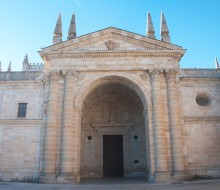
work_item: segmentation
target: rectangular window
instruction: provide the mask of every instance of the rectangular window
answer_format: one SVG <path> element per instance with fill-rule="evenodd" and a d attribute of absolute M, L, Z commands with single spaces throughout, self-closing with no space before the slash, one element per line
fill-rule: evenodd
<path fill-rule="evenodd" d="M 19 103 L 18 106 L 18 118 L 25 118 L 26 117 L 27 103 Z"/>

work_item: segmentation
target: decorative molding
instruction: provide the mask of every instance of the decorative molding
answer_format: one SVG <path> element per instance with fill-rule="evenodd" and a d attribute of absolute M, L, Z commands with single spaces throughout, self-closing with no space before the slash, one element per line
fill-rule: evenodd
<path fill-rule="evenodd" d="M 118 46 L 119 45 L 114 42 L 110 40 L 109 39 L 106 43 L 105 41 L 105 44 L 108 50 L 115 50 Z"/>
<path fill-rule="evenodd" d="M 169 58 L 173 58 L 177 56 L 176 53 L 178 52 L 169 51 L 171 52 L 165 51 L 167 52 L 151 51 L 145 51 L 147 52 L 142 51 L 140 52 L 130 51 L 124 52 L 126 51 L 109 52 L 105 51 L 101 52 L 92 51 L 88 51 L 88 52 L 67 53 L 48 53 L 48 57 L 51 59 L 58 58 L 64 59 L 62 58 L 97 58 L 116 57 L 160 57 L 165 58 L 165 57 Z M 184 55 L 180 52 L 177 53 L 179 53 L 179 56 L 180 58 Z"/>

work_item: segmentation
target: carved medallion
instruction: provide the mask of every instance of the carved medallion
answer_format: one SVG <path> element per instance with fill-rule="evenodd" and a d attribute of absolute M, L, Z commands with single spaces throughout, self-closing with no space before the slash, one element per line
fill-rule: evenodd
<path fill-rule="evenodd" d="M 105 44 L 108 50 L 113 50 L 117 48 L 117 44 L 114 42 L 110 40 L 106 42 L 105 43 Z"/>

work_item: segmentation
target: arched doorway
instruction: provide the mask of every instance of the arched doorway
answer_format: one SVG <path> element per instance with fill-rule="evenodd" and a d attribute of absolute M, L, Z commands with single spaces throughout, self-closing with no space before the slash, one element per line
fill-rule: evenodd
<path fill-rule="evenodd" d="M 134 177 L 147 175 L 147 149 L 146 140 L 147 134 L 146 111 L 146 106 L 137 94 L 132 88 L 132 85 L 126 85 L 126 83 L 119 79 L 115 80 L 108 80 L 95 86 L 88 94 L 84 100 L 82 107 L 81 132 L 81 164 L 80 169 L 81 177 L 111 177 L 134 176 Z"/>

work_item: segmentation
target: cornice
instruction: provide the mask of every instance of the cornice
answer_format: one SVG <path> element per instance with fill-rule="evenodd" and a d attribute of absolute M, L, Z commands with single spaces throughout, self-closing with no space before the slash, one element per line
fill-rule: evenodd
<path fill-rule="evenodd" d="M 66 53 L 49 53 L 44 56 L 46 56 L 48 61 L 51 59 L 58 58 L 99 58 L 118 57 L 164 57 L 173 58 L 173 59 L 178 61 L 181 59 L 185 52 L 184 50 L 182 51 L 172 51 L 174 50 L 167 51 L 169 50 L 163 51 L 124 51 L 122 52 L 118 51 L 110 50 L 108 51 L 97 52 L 95 51 L 80 52 Z"/>
<path fill-rule="evenodd" d="M 43 124 L 44 122 L 43 120 L 37 119 L 0 119 L 0 124 L 14 124 L 12 125 L 21 124 Z"/>

